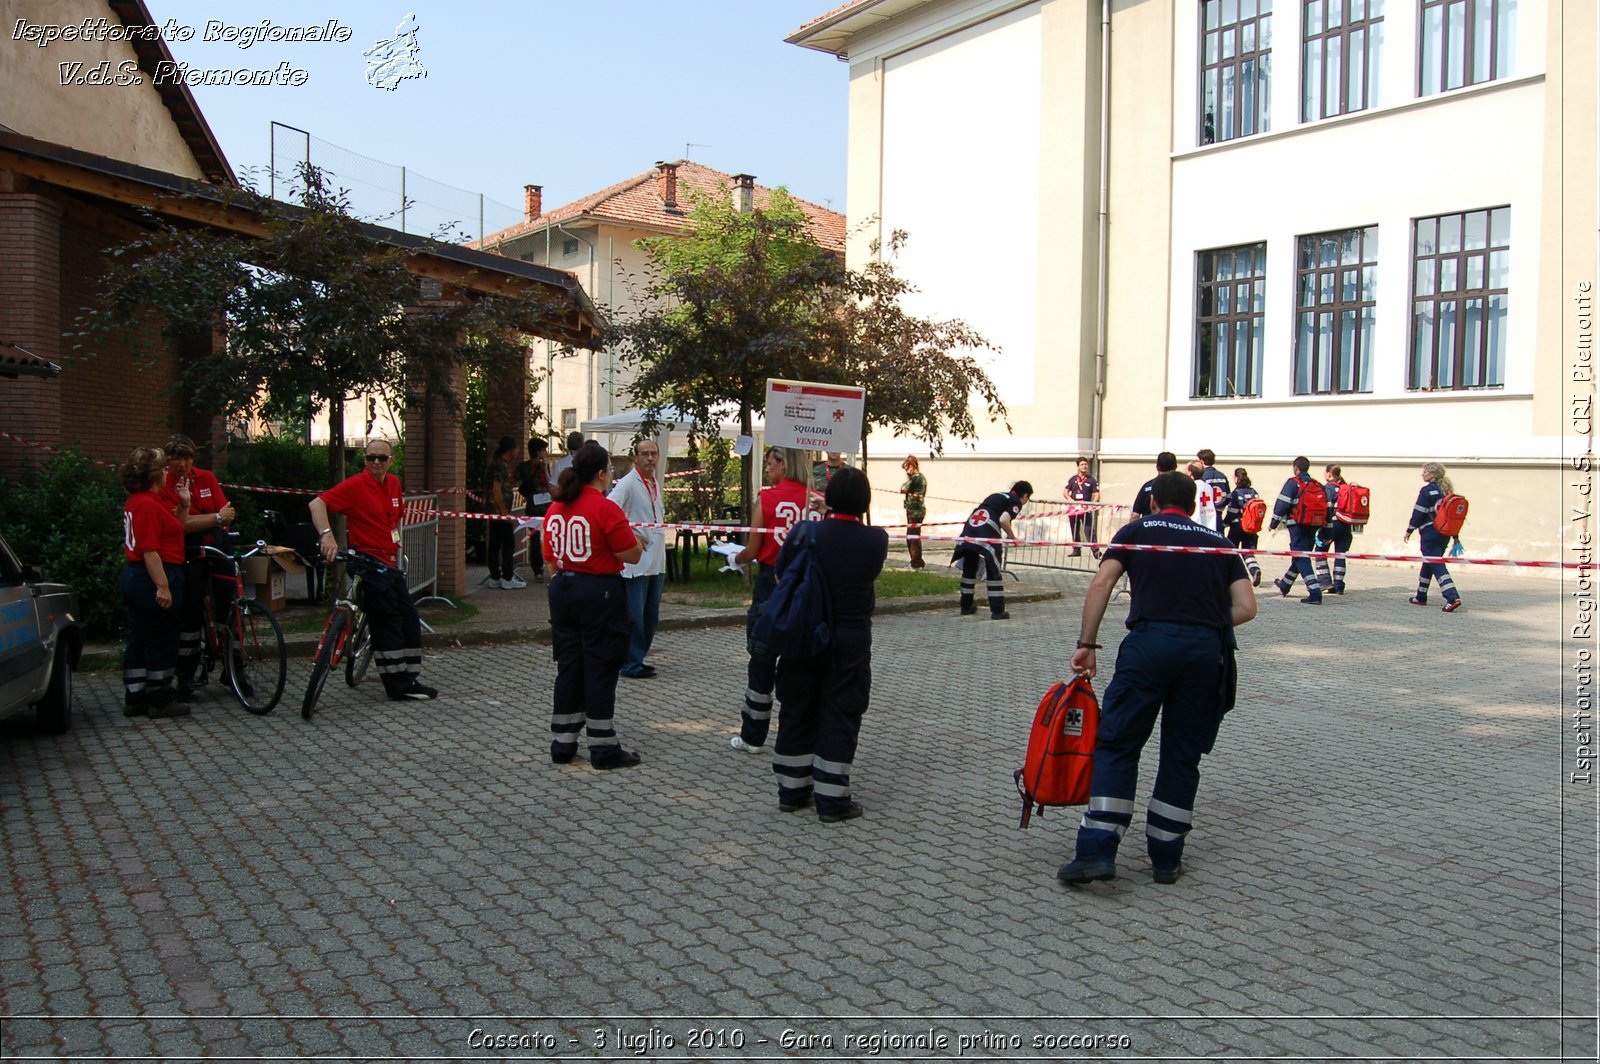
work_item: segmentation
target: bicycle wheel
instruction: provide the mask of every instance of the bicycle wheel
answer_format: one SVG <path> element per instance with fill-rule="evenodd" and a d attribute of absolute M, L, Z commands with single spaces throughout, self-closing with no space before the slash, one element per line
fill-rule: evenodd
<path fill-rule="evenodd" d="M 287 661 L 285 642 L 279 622 L 268 608 L 255 600 L 243 599 L 236 602 L 237 612 L 224 633 L 223 672 L 236 697 L 247 710 L 258 715 L 270 713 L 280 700 L 286 683 Z"/>
<path fill-rule="evenodd" d="M 339 607 L 330 618 L 314 656 L 311 675 L 302 706 L 302 718 L 307 721 L 311 719 L 332 667 L 336 662 L 350 619 L 349 610 Z"/>
<path fill-rule="evenodd" d="M 347 643 L 345 655 L 345 678 L 347 685 L 354 687 L 362 682 L 370 666 L 374 652 L 374 648 L 367 619 L 363 613 L 358 621 L 354 630 Z"/>

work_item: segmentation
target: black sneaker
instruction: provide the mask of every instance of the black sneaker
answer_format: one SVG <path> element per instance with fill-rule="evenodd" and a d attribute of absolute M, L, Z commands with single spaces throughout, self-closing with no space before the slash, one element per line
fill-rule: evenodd
<path fill-rule="evenodd" d="M 128 718 L 143 716 L 148 716 L 148 705 L 143 703 L 135 704 L 125 703 L 123 710 L 123 715 Z"/>
<path fill-rule="evenodd" d="M 789 797 L 780 794 L 779 805 L 780 812 L 792 813 L 812 806 L 814 799 L 813 793 L 809 791 L 802 796 Z"/>
<path fill-rule="evenodd" d="M 564 744 L 552 740 L 550 747 L 550 757 L 553 764 L 562 765 L 569 764 L 575 759 L 578 747 L 576 743 Z"/>
<path fill-rule="evenodd" d="M 1056 878 L 1062 883 L 1075 886 L 1091 882 L 1115 879 L 1115 862 L 1111 859 L 1075 858 L 1074 860 L 1061 866 L 1058 870 Z"/>
<path fill-rule="evenodd" d="M 1287 583 L 1281 579 L 1274 581 L 1275 586 L 1279 591 L 1281 596 L 1286 597 L 1289 595 L 1292 588 L 1291 584 Z"/>
<path fill-rule="evenodd" d="M 960 610 L 960 616 L 966 616 L 973 615 L 977 612 L 976 607 L 962 607 Z"/>
<path fill-rule="evenodd" d="M 1183 867 L 1181 863 L 1170 867 L 1153 866 L 1152 871 L 1152 876 L 1155 883 L 1160 884 L 1171 884 L 1176 883 L 1183 873 Z"/>
<path fill-rule="evenodd" d="M 1261 572 L 1258 570 L 1251 573 L 1251 581 L 1253 587 L 1259 587 L 1261 580 Z"/>
<path fill-rule="evenodd" d="M 390 696 L 392 700 L 432 700 L 438 697 L 438 690 L 414 680 L 407 688 Z"/>
<path fill-rule="evenodd" d="M 169 718 L 191 716 L 191 706 L 183 702 L 174 701 L 162 706 L 151 706 L 148 711 L 148 716 L 152 718 Z"/>
<path fill-rule="evenodd" d="M 617 746 L 615 753 L 597 760 L 595 754 L 591 753 L 591 766 L 598 770 L 607 770 L 632 767 L 639 765 L 642 759 L 637 752 L 627 751 Z"/>
<path fill-rule="evenodd" d="M 991 614 L 991 620 L 1006 620 L 1011 618 L 1009 611 L 1003 610 L 999 612 Z"/>

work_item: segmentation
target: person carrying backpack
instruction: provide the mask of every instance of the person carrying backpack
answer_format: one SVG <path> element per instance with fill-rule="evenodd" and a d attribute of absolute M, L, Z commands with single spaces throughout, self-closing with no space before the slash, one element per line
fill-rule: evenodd
<path fill-rule="evenodd" d="M 1446 496 L 1453 494 L 1453 487 L 1441 462 L 1428 462 L 1422 468 L 1423 483 L 1404 537 L 1408 543 L 1413 532 L 1419 533 L 1421 552 L 1426 557 L 1444 557 L 1451 538 L 1435 528 L 1435 512 Z M 1416 595 L 1408 600 L 1411 605 L 1426 606 L 1430 582 L 1436 579 L 1446 601 L 1442 609 L 1446 613 L 1454 612 L 1464 605 L 1444 562 L 1423 562 L 1420 568 Z"/>
<path fill-rule="evenodd" d="M 1316 549 L 1315 537 L 1319 529 L 1325 525 L 1327 512 L 1326 493 L 1309 476 L 1309 459 L 1304 456 L 1294 458 L 1292 475 L 1285 483 L 1274 505 L 1270 530 L 1275 531 L 1282 525 L 1287 526 L 1291 551 L 1311 551 Z M 1296 575 L 1302 577 L 1309 594 L 1300 601 L 1305 604 L 1320 604 L 1322 600 L 1322 586 L 1316 578 L 1311 559 L 1302 555 L 1291 558 L 1289 570 L 1274 584 L 1284 597 L 1290 594 Z"/>
<path fill-rule="evenodd" d="M 1222 513 L 1223 531 L 1230 543 L 1241 550 L 1252 551 L 1257 548 L 1259 540 L 1259 515 L 1252 524 L 1256 531 L 1246 531 L 1244 519 L 1246 507 L 1254 500 L 1259 500 L 1259 493 L 1254 489 L 1247 471 L 1243 466 L 1234 470 L 1234 489 L 1225 497 Z M 1260 586 L 1261 570 L 1253 554 L 1244 554 L 1242 558 L 1253 586 Z M 1263 503 L 1256 509 L 1265 509 Z"/>
<path fill-rule="evenodd" d="M 1327 499 L 1327 523 L 1316 536 L 1317 550 L 1334 552 L 1330 573 L 1329 559 L 1318 558 L 1314 560 L 1321 588 L 1326 594 L 1343 595 L 1345 590 L 1346 555 L 1352 546 L 1353 532 L 1352 526 L 1338 519 L 1337 510 L 1339 490 L 1345 483 L 1340 465 L 1330 464 L 1325 467 L 1324 491 Z"/>
<path fill-rule="evenodd" d="M 871 501 L 871 487 L 865 472 L 845 465 L 836 471 L 826 487 L 826 515 L 811 528 L 811 555 L 827 590 L 832 636 L 827 649 L 816 657 L 781 656 L 777 670 L 776 693 L 780 706 L 780 726 L 772 749 L 780 811 L 794 812 L 814 804 L 819 820 L 828 824 L 862 816 L 862 806 L 851 798 L 851 772 L 862 719 L 871 694 L 871 618 L 875 605 L 875 582 L 887 558 L 887 532 L 861 523 Z M 789 540 L 778 556 L 777 569 L 780 579 L 796 552 Z"/>

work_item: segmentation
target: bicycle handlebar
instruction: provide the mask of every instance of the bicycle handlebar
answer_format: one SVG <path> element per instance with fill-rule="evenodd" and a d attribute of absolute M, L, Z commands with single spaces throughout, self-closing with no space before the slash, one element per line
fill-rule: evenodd
<path fill-rule="evenodd" d="M 199 544 L 199 550 L 203 553 L 213 554 L 225 560 L 236 561 L 251 557 L 263 551 L 267 545 L 264 540 L 257 540 L 255 546 L 248 551 L 231 553 L 208 544 Z"/>

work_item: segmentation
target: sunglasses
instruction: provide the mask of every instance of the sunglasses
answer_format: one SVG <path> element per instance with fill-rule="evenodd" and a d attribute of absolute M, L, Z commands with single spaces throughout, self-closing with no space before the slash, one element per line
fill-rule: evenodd
<path fill-rule="evenodd" d="M 365 454 L 364 457 L 367 462 L 386 463 L 391 462 L 392 455 Z"/>

